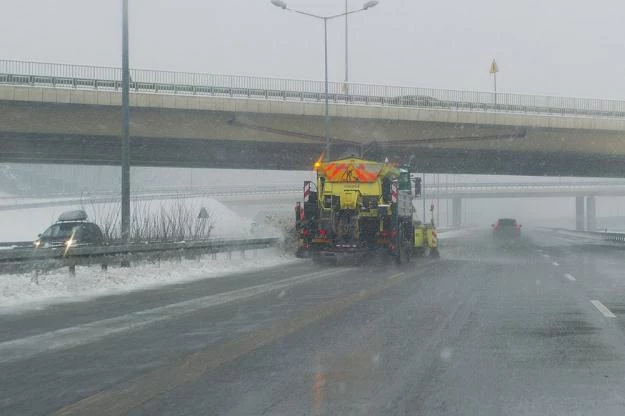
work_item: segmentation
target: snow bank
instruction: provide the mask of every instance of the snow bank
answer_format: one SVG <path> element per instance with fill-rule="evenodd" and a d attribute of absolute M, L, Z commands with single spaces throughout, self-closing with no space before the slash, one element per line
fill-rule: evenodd
<path fill-rule="evenodd" d="M 39 308 L 50 304 L 84 300 L 94 297 L 192 280 L 219 277 L 238 272 L 251 271 L 298 261 L 277 249 L 265 249 L 255 251 L 246 251 L 247 257 L 241 259 L 238 253 L 234 253 L 232 259 L 227 259 L 226 254 L 218 254 L 216 261 L 205 255 L 200 260 L 164 261 L 159 264 L 139 263 L 128 269 L 111 268 L 105 273 L 98 266 L 78 267 L 76 277 L 70 278 L 66 267 L 39 276 L 39 284 L 32 282 L 32 274 L 0 275 L 0 313 L 23 309 Z M 0 212 L 3 224 L 0 241 L 23 241 L 32 240 L 54 222 L 62 212 L 72 209 L 85 209 L 91 219 L 97 222 L 109 210 L 119 209 L 119 203 L 97 203 L 91 204 L 87 202 L 81 207 L 47 207 L 4 211 Z M 263 237 L 281 237 L 283 233 L 276 225 L 261 218 L 244 218 L 215 199 L 198 197 L 185 199 L 183 203 L 199 213 L 200 208 L 204 207 L 209 211 L 214 227 L 210 238 L 241 239 Z M 177 200 L 165 200 L 141 201 L 140 211 L 146 209 L 153 211 L 175 204 Z"/>
<path fill-rule="evenodd" d="M 71 278 L 66 267 L 38 276 L 39 285 L 32 281 L 34 274 L 30 273 L 0 276 L 0 313 L 11 313 L 17 310 L 40 309 L 52 304 L 82 301 L 96 297 L 202 279 L 225 277 L 230 274 L 264 269 L 301 261 L 274 248 L 245 251 L 246 257 L 242 258 L 239 253 L 233 253 L 232 259 L 228 259 L 225 253 L 218 254 L 216 259 L 211 259 L 210 255 L 202 256 L 199 260 L 165 261 L 159 263 L 139 263 L 130 268 L 109 267 L 109 271 L 101 271 L 99 266 L 77 267 L 76 276 Z"/>

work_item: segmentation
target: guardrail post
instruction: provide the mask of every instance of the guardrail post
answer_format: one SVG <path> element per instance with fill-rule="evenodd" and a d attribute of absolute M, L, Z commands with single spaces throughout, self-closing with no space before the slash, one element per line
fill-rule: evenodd
<path fill-rule="evenodd" d="M 584 229 L 584 197 L 582 196 L 577 196 L 576 198 L 575 196 L 576 218 L 576 230 L 579 231 L 583 231 Z"/>
<path fill-rule="evenodd" d="M 227 251 L 227 256 L 230 261 L 232 258 L 232 251 L 229 247 Z"/>
<path fill-rule="evenodd" d="M 75 263 L 69 265 L 69 274 L 71 277 L 75 277 L 76 273 L 76 267 Z"/>
<path fill-rule="evenodd" d="M 106 263 L 101 263 L 101 271 L 108 271 L 108 264 Z"/>
<path fill-rule="evenodd" d="M 596 196 L 586 196 L 586 227 L 588 231 L 596 231 Z"/>
<path fill-rule="evenodd" d="M 462 199 L 457 197 L 452 199 L 452 225 L 455 227 L 460 227 L 462 224 Z"/>

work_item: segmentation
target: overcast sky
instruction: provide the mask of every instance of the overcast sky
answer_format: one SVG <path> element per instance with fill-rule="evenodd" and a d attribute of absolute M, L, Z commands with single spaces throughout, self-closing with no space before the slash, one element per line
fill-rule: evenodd
<path fill-rule="evenodd" d="M 625 99 L 625 2 L 614 0 L 522 0 L 380 0 L 379 6 L 350 17 L 350 81 L 458 89 L 492 90 L 492 79 L 488 72 L 491 59 L 496 58 L 501 71 L 498 76 L 498 91 Z M 273 6 L 266 0 L 130 0 L 130 63 L 136 68 L 316 79 L 323 78 L 323 26 L 321 21 L 287 12 Z M 121 0 L 22 0 L 3 2 L 0 20 L 1 58 L 10 59 L 111 66 L 121 65 Z M 344 19 L 329 22 L 330 79 L 340 81 L 344 76 Z M 288 0 L 289 7 L 321 14 L 333 14 L 344 10 L 344 0 Z M 364 1 L 349 0 L 350 8 L 359 8 Z"/>

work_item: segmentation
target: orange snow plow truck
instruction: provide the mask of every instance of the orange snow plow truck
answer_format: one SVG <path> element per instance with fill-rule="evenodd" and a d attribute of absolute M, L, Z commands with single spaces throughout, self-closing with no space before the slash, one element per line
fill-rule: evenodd
<path fill-rule="evenodd" d="M 386 162 L 382 163 L 351 157 L 331 161 L 315 163 L 316 181 L 304 181 L 303 202 L 298 202 L 295 209 L 298 257 L 310 257 L 316 262 L 338 262 L 344 259 L 358 262 L 373 256 L 393 259 L 399 264 L 409 261 L 415 255 L 438 257 L 437 231 L 433 223 L 425 224 L 419 220 L 412 200 L 420 195 L 420 181 L 414 180 L 414 191 L 410 171 Z"/>

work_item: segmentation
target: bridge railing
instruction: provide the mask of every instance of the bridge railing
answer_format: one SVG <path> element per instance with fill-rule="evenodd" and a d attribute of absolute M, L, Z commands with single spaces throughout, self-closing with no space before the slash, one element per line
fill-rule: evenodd
<path fill-rule="evenodd" d="M 474 111 L 539 114 L 582 117 L 598 117 L 625 118 L 625 101 L 568 97 L 424 88 L 354 83 L 330 82 L 328 98 L 333 104 L 348 104 L 426 108 L 456 111 Z M 324 83 L 320 81 L 247 76 L 131 69 L 131 90 L 135 92 L 239 97 L 274 100 L 321 102 L 324 98 Z M 121 86 L 121 72 L 120 68 L 4 60 L 0 60 L 0 83 L 8 84 L 68 88 L 119 90 Z"/>
<path fill-rule="evenodd" d="M 473 183 L 442 183 L 435 185 L 427 185 L 431 188 L 455 190 L 498 190 L 502 189 L 506 190 L 529 189 L 590 189 L 600 187 L 625 188 L 625 182 L 617 180 L 604 180 L 602 181 L 583 181 L 561 182 L 495 182 Z"/>

